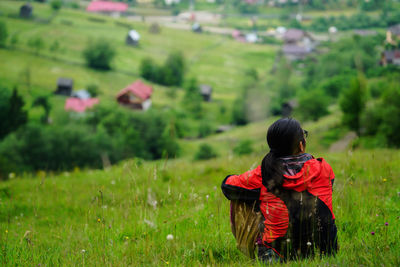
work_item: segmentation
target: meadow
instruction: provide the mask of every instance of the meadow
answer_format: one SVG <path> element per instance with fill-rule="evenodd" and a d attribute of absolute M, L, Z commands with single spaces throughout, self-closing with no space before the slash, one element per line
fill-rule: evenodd
<path fill-rule="evenodd" d="M 26 176 L 12 179 L 0 184 L 0 217 L 1 263 L 7 266 L 86 266 L 100 265 L 105 266 L 196 266 L 200 265 L 221 266 L 258 266 L 258 262 L 249 260 L 236 249 L 234 238 L 230 231 L 229 214 L 229 204 L 220 191 L 220 183 L 227 174 L 241 173 L 259 164 L 262 154 L 258 154 L 241 158 L 224 157 L 214 160 L 194 163 L 187 160 L 144 162 L 140 160 L 130 160 L 103 171 L 75 171 L 58 175 L 38 173 L 36 177 Z M 287 266 L 399 266 L 400 208 L 400 167 L 400 155 L 399 151 L 376 150 L 338 153 L 316 153 L 315 156 L 324 156 L 331 164 L 336 173 L 334 192 L 334 210 L 339 231 L 340 250 L 336 257 L 310 259 L 297 262 L 287 262 Z"/>
<path fill-rule="evenodd" d="M 220 191 L 220 185 L 226 175 L 242 173 L 257 166 L 266 152 L 265 134 L 268 126 L 278 117 L 270 117 L 223 133 L 195 139 L 191 138 L 178 140 L 181 150 L 180 158 L 145 161 L 138 158 L 128 159 L 110 167 L 96 170 L 76 168 L 67 172 L 10 173 L 7 181 L 0 182 L 0 263 L 5 266 L 263 266 L 256 261 L 248 259 L 237 250 L 229 220 L 229 203 Z M 149 56 L 159 63 L 163 62 L 170 51 L 181 50 L 184 54 L 188 67 L 187 77 L 196 77 L 200 84 L 209 84 L 214 87 L 213 102 L 204 104 L 204 118 L 224 123 L 230 123 L 230 109 L 235 98 L 241 93 L 247 69 L 256 69 L 260 77 L 251 100 L 261 100 L 267 106 L 271 93 L 269 80 L 275 77 L 270 73 L 278 46 L 239 43 L 226 36 L 193 33 L 165 28 L 158 34 L 148 33 L 149 23 L 128 21 L 125 17 L 116 19 L 65 8 L 54 14 L 49 5 L 33 3 L 35 16 L 31 21 L 15 18 L 22 1 L 0 1 L 0 19 L 6 22 L 11 38 L 18 38 L 16 43 L 0 50 L 0 82 L 10 88 L 16 86 L 26 102 L 30 120 L 38 122 L 42 110 L 30 107 L 36 96 L 48 95 L 53 107 L 51 115 L 55 126 L 72 119 L 64 110 L 65 98 L 53 95 L 58 77 L 72 77 L 77 90 L 91 84 L 99 84 L 101 105 L 116 106 L 115 96 L 123 87 L 139 78 L 139 66 L 142 59 Z M 331 164 L 336 175 L 333 196 L 333 207 L 338 228 L 340 249 L 336 257 L 323 257 L 282 263 L 288 266 L 400 266 L 400 151 L 393 149 L 378 149 L 372 150 L 348 148 L 344 151 L 328 152 L 330 145 L 344 135 L 338 104 L 329 106 L 330 114 L 314 122 L 303 122 L 303 128 L 308 130 L 307 151 L 317 157 L 323 157 Z M 81 53 L 88 41 L 100 37 L 106 39 L 116 47 L 117 55 L 109 72 L 87 69 Z M 170 88 L 153 84 L 155 91 L 152 98 L 154 110 L 162 110 L 180 105 L 184 90 L 177 88 L 176 96 L 171 97 Z M 202 161 L 194 160 L 196 149 L 203 144 L 210 144 L 218 155 L 215 159 Z M 127 47 L 124 42 L 127 32 L 132 28 L 138 30 L 142 37 L 139 47 Z M 234 147 L 242 140 L 250 140 L 253 152 L 245 157 L 234 154 Z M 45 47 L 37 52 L 29 46 L 29 40 L 38 37 L 44 39 Z M 225 23 L 246 23 L 247 19 L 231 19 Z M 295 83 L 301 83 L 301 75 L 294 74 Z M 56 51 L 49 48 L 56 42 L 60 45 Z M 202 2 L 202 7 L 213 9 L 210 5 Z M 313 11 L 316 17 L 326 12 Z M 221 107 L 227 109 L 222 116 Z"/>
<path fill-rule="evenodd" d="M 220 183 L 227 174 L 241 173 L 258 165 L 267 149 L 263 137 L 272 119 L 236 129 L 230 132 L 206 138 L 205 142 L 216 145 L 220 154 L 219 158 L 206 161 L 192 161 L 190 149 L 194 144 L 185 144 L 188 152 L 184 158 L 149 162 L 138 159 L 127 160 L 106 170 L 78 170 L 61 173 L 47 173 L 43 171 L 12 178 L 0 184 L 0 218 L 1 262 L 8 266 L 34 265 L 89 266 L 198 266 L 202 265 L 219 266 L 260 266 L 258 262 L 249 260 L 236 249 L 235 241 L 230 231 L 229 214 L 229 203 L 220 191 Z M 339 232 L 340 252 L 334 257 L 325 257 L 285 263 L 289 266 L 399 266 L 400 210 L 400 152 L 395 150 L 363 150 L 328 153 L 321 145 L 325 132 L 336 124 L 335 116 L 329 116 L 316 123 L 305 124 L 304 128 L 309 130 L 308 151 L 318 157 L 324 157 L 332 166 L 336 174 L 334 189 L 334 211 Z M 253 132 L 255 152 L 249 156 L 238 157 L 232 153 L 232 144 L 248 132 Z"/>
<path fill-rule="evenodd" d="M 4 86 L 12 87 L 16 85 L 26 100 L 28 108 L 34 98 L 41 95 L 50 95 L 55 91 L 57 78 L 68 77 L 74 79 L 74 89 L 84 88 L 90 84 L 97 84 L 101 93 L 99 101 L 107 105 L 116 105 L 115 96 L 124 87 L 140 78 L 139 69 L 141 60 L 146 57 L 151 57 L 158 63 L 162 63 L 171 51 L 182 51 L 186 60 L 187 68 L 187 77 L 195 77 L 199 84 L 210 84 L 213 88 L 213 102 L 204 107 L 212 114 L 222 105 L 229 109 L 234 99 L 241 89 L 245 71 L 251 68 L 255 69 L 262 75 L 268 75 L 269 67 L 273 62 L 278 46 L 240 43 L 229 37 L 209 34 L 197 34 L 190 32 L 162 27 L 160 34 L 149 33 L 150 24 L 130 21 L 126 18 L 115 19 L 105 16 L 90 14 L 77 10 L 62 8 L 59 12 L 53 13 L 49 5 L 36 3 L 32 3 L 34 10 L 34 18 L 30 20 L 17 18 L 19 8 L 22 3 L 14 1 L 0 1 L 0 19 L 6 22 L 10 38 L 14 37 L 19 41 L 7 49 L 0 49 L 0 78 Z M 82 52 L 88 42 L 101 37 L 110 42 L 118 53 L 112 65 L 113 69 L 107 72 L 92 70 L 86 67 Z M 176 106 L 181 101 L 182 91 L 178 88 L 176 97 L 167 97 L 169 91 L 166 87 L 153 84 L 155 90 L 152 100 L 156 108 Z M 135 29 L 141 34 L 140 47 L 130 47 L 125 44 L 125 37 L 130 29 Z M 50 100 L 54 107 L 55 121 L 63 112 L 63 99 L 53 95 Z M 29 39 L 40 38 L 44 41 L 44 48 L 38 51 L 29 46 Z M 50 49 L 54 43 L 60 44 L 57 50 Z M 28 74 L 30 82 L 29 87 L 27 79 Z M 225 117 L 225 123 L 229 122 Z"/>

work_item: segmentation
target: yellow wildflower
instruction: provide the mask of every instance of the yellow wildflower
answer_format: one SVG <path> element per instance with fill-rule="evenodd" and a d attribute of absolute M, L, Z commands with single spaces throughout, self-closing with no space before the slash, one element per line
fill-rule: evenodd
<path fill-rule="evenodd" d="M 383 182 L 387 182 L 387 179 L 385 178 L 384 177 Z"/>

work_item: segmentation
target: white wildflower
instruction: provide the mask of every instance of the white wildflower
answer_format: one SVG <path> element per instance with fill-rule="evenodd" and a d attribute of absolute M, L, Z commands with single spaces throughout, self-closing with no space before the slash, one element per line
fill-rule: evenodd
<path fill-rule="evenodd" d="M 289 238 L 285 241 L 288 243 L 291 241 Z"/>
<path fill-rule="evenodd" d="M 84 249 L 82 249 L 81 252 L 84 253 L 87 251 Z"/>
<path fill-rule="evenodd" d="M 307 246 L 311 246 L 311 242 L 307 242 Z"/>
<path fill-rule="evenodd" d="M 168 234 L 166 238 L 168 239 L 166 240 L 173 240 L 174 238 L 172 234 Z"/>

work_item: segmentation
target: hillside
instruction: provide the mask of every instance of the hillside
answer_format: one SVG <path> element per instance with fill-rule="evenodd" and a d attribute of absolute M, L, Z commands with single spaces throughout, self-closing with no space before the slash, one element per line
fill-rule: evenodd
<path fill-rule="evenodd" d="M 139 66 L 142 59 L 146 57 L 151 57 L 157 62 L 163 62 L 170 51 L 178 50 L 183 52 L 187 63 L 188 69 L 187 77 L 196 77 L 200 84 L 209 84 L 214 88 L 213 102 L 206 106 L 207 111 L 215 111 L 222 105 L 229 109 L 233 100 L 238 93 L 244 77 L 244 73 L 247 69 L 254 68 L 265 76 L 269 70 L 265 68 L 273 63 L 276 47 L 267 45 L 245 44 L 237 42 L 228 37 L 208 34 L 197 34 L 185 31 L 162 28 L 161 34 L 153 34 L 148 31 L 150 24 L 122 19 L 115 19 L 105 16 L 89 14 L 85 12 L 71 9 L 63 8 L 57 13 L 52 13 L 51 8 L 47 4 L 32 3 L 34 10 L 34 18 L 30 20 L 18 19 L 17 15 L 21 2 L 9 1 L 0 1 L 1 17 L 8 25 L 10 38 L 16 37 L 17 43 L 10 49 L 0 49 L 0 79 L 4 85 L 10 87 L 17 86 L 28 102 L 28 108 L 33 98 L 40 95 L 50 95 L 55 90 L 57 78 L 62 77 L 68 77 L 74 79 L 74 89 L 86 88 L 89 84 L 98 84 L 101 93 L 100 102 L 106 105 L 116 105 L 114 98 L 119 91 L 127 85 L 139 78 Z M 117 55 L 112 65 L 113 69 L 107 72 L 90 70 L 85 65 L 82 52 L 89 40 L 94 40 L 101 38 L 108 40 L 117 50 Z M 168 93 L 165 87 L 153 84 L 156 90 L 152 99 L 155 107 L 160 109 L 166 106 L 176 106 L 182 94 L 179 90 L 176 98 L 165 97 Z M 129 29 L 136 29 L 141 35 L 141 41 L 140 46 L 136 48 L 125 45 L 125 38 Z M 54 106 L 53 117 L 56 121 L 63 109 L 63 99 L 52 95 L 51 100 Z M 37 52 L 29 45 L 29 41 L 40 37 L 44 42 L 44 48 Z M 50 48 L 57 42 L 60 47 L 55 51 Z M 27 75 L 31 76 L 29 89 L 26 80 Z"/>
<path fill-rule="evenodd" d="M 152 162 L 144 162 L 140 160 L 128 160 L 107 170 L 66 172 L 58 175 L 40 172 L 34 177 L 27 175 L 14 178 L 0 184 L 0 235 L 2 251 L 0 261 L 5 265 L 62 265 L 165 266 L 176 266 L 211 265 L 222 266 L 258 266 L 242 255 L 235 247 L 234 239 L 230 231 L 228 203 L 220 191 L 220 183 L 227 174 L 241 173 L 258 164 L 262 155 L 261 151 L 250 156 L 242 157 L 222 157 L 215 160 L 196 162 L 186 159 Z M 323 156 L 331 163 L 336 175 L 334 191 L 334 210 L 339 230 L 340 253 L 334 258 L 324 258 L 291 263 L 290 266 L 351 265 L 375 266 L 382 264 L 386 266 L 398 266 L 400 226 L 399 215 L 400 199 L 399 195 L 400 155 L 398 151 L 385 150 L 361 151 L 330 154 L 311 150 L 316 156 Z M 166 240 L 171 233 L 173 240 Z"/>

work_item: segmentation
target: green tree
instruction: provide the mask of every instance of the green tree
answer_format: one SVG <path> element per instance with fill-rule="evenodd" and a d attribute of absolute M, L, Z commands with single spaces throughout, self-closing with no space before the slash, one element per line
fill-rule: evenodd
<path fill-rule="evenodd" d="M 147 57 L 141 61 L 140 68 L 140 74 L 144 79 L 158 83 L 159 83 L 159 78 L 160 74 L 159 73 L 160 69 L 157 65 L 151 58 Z"/>
<path fill-rule="evenodd" d="M 328 114 L 329 97 L 325 95 L 323 91 L 318 89 L 314 89 L 314 90 L 303 93 L 299 98 L 299 104 L 298 111 L 301 116 L 304 120 L 311 120 L 316 121 L 320 118 Z"/>
<path fill-rule="evenodd" d="M 50 3 L 51 7 L 53 10 L 54 11 L 59 11 L 61 9 L 62 5 L 63 4 L 61 0 L 52 0 Z"/>
<path fill-rule="evenodd" d="M 195 155 L 195 160 L 205 160 L 217 157 L 217 153 L 214 151 L 213 147 L 207 144 L 202 144 L 199 148 Z"/>
<path fill-rule="evenodd" d="M 8 36 L 8 31 L 6 23 L 4 21 L 0 21 L 0 47 L 5 47 L 6 45 L 7 40 Z"/>
<path fill-rule="evenodd" d="M 24 105 L 23 99 L 18 93 L 16 88 L 13 89 L 11 96 L 10 97 L 7 90 L 3 88 L 4 89 L 0 89 L 1 93 L 0 102 L 0 139 L 4 138 L 8 134 L 16 130 L 27 122 L 28 117 L 27 112 L 23 109 Z"/>
<path fill-rule="evenodd" d="M 38 36 L 37 37 L 33 37 L 28 40 L 28 44 L 35 52 L 38 55 L 41 50 L 44 49 L 45 45 L 45 44 L 42 38 Z"/>
<path fill-rule="evenodd" d="M 177 85 L 178 86 L 182 84 L 184 78 L 185 70 L 185 61 L 182 53 L 177 51 L 176 52 L 172 52 L 168 57 L 163 67 L 162 68 L 163 78 L 161 82 L 163 84 L 169 86 L 173 85 Z"/>
<path fill-rule="evenodd" d="M 251 140 L 245 139 L 246 140 L 242 140 L 234 147 L 233 152 L 238 155 L 243 155 L 250 154 L 253 152 L 253 148 L 252 146 L 253 142 Z"/>
<path fill-rule="evenodd" d="M 380 111 L 382 121 L 378 131 L 383 134 L 386 138 L 388 145 L 394 147 L 400 147 L 400 122 L 399 118 L 400 114 L 400 87 L 395 83 L 386 90 L 383 96 L 382 104 L 378 110 L 378 112 Z"/>
<path fill-rule="evenodd" d="M 183 104 L 188 111 L 197 118 L 200 118 L 202 115 L 202 97 L 198 86 L 197 81 L 195 78 L 191 78 L 188 82 L 185 88 L 185 94 L 183 100 Z"/>
<path fill-rule="evenodd" d="M 34 100 L 33 105 L 35 107 L 39 106 L 43 108 L 44 112 L 44 113 L 41 118 L 41 122 L 45 124 L 47 124 L 49 121 L 49 117 L 51 109 L 51 105 L 49 101 L 47 96 L 39 96 Z"/>
<path fill-rule="evenodd" d="M 360 119 L 363 111 L 365 107 L 366 97 L 366 82 L 363 77 L 359 76 L 358 78 L 352 80 L 348 89 L 343 91 L 339 101 L 340 107 L 343 113 L 342 120 L 344 125 L 357 132 L 358 135 L 360 135 Z"/>
<path fill-rule="evenodd" d="M 103 39 L 98 39 L 95 41 L 90 41 L 84 50 L 83 55 L 85 59 L 88 66 L 92 68 L 97 69 L 107 70 L 111 69 L 111 63 L 116 54 L 115 48 L 107 41 Z"/>

